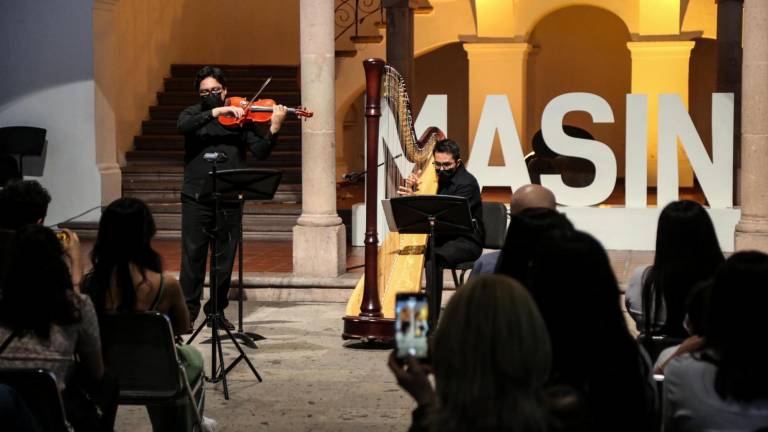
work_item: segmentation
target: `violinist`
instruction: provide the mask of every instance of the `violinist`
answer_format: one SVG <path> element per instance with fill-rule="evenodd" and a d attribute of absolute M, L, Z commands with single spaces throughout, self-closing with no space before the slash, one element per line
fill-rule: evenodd
<path fill-rule="evenodd" d="M 203 154 L 216 152 L 223 156 L 218 159 L 226 159 L 217 163 L 217 170 L 247 168 L 246 157 L 249 150 L 258 160 L 268 157 L 277 140 L 277 136 L 287 112 L 286 106 L 274 105 L 270 122 L 264 126 L 246 123 L 234 128 L 225 126 L 216 120 L 222 116 L 240 118 L 245 115 L 243 108 L 236 106 L 226 106 L 227 89 L 226 80 L 220 68 L 205 66 L 196 73 L 194 87 L 200 96 L 200 101 L 182 111 L 177 122 L 178 130 L 185 136 L 184 147 L 184 179 L 181 193 L 182 209 L 182 258 L 180 280 L 190 314 L 191 328 L 199 313 L 209 245 L 209 233 L 215 222 L 213 203 L 198 201 L 212 164 L 203 159 Z M 221 203 L 219 207 L 219 234 L 216 238 L 218 251 L 217 264 L 219 271 L 217 286 L 218 308 L 222 314 L 228 303 L 228 293 L 242 214 L 238 203 Z M 210 300 L 204 307 L 205 313 L 211 313 L 212 304 Z M 225 318 L 224 325 L 233 330 L 234 326 Z"/>

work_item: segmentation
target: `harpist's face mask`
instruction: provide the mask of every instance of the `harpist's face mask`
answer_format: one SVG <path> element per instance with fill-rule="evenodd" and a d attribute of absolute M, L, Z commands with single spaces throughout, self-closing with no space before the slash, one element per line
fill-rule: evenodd
<path fill-rule="evenodd" d="M 435 160 L 433 163 L 435 167 L 438 179 L 442 181 L 447 180 L 453 177 L 456 171 L 459 162 L 454 159 L 452 154 L 446 153 L 436 152 L 434 155 Z"/>

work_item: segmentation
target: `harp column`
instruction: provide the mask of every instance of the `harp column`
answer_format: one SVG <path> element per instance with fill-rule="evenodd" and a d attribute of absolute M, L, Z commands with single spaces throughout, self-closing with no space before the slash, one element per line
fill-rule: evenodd
<path fill-rule="evenodd" d="M 335 75 L 334 0 L 300 0 L 300 47 L 302 104 L 313 109 L 315 116 L 302 124 L 302 212 L 293 231 L 293 270 L 296 275 L 305 276 L 334 277 L 344 273 L 346 266 L 346 232 L 336 208 L 335 155 Z"/>
<path fill-rule="evenodd" d="M 736 228 L 736 250 L 753 249 L 768 252 L 768 176 L 765 169 L 768 164 L 768 123 L 765 118 L 768 107 L 768 34 L 768 3 L 764 0 L 744 0 L 742 90 L 741 157 L 741 176 L 740 180 L 741 198 L 741 219 Z"/>

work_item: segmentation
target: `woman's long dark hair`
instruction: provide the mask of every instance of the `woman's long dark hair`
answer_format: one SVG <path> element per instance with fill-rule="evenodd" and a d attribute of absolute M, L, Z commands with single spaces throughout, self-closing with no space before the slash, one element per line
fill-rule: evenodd
<path fill-rule="evenodd" d="M 467 282 L 449 301 L 434 338 L 433 360 L 436 386 L 440 407 L 434 430 L 445 431 L 514 431 L 518 432 L 541 431 L 545 429 L 545 413 L 536 397 L 548 378 L 551 359 L 550 347 L 546 327 L 530 295 L 517 281 L 501 275 L 482 275 Z"/>
<path fill-rule="evenodd" d="M 704 208 L 694 201 L 683 200 L 670 203 L 660 213 L 657 230 L 655 256 L 653 265 L 644 275 L 642 285 L 642 305 L 644 321 L 643 331 L 646 335 L 659 334 L 677 337 L 687 337 L 683 324 L 685 315 L 685 302 L 691 290 L 700 282 L 712 277 L 720 264 L 725 260 L 719 245 L 712 221 Z M 659 330 L 654 327 L 663 304 L 666 311 L 665 323 Z"/>
<path fill-rule="evenodd" d="M 51 324 L 66 325 L 81 322 L 81 313 L 75 300 L 70 271 L 64 259 L 64 251 L 61 244 L 52 230 L 39 225 L 28 225 L 19 229 L 16 235 L 11 260 L 0 300 L 0 322 L 4 326 L 18 332 L 23 335 L 33 333 L 41 339 L 49 339 Z"/>
<path fill-rule="evenodd" d="M 765 336 L 768 331 L 768 316 L 765 312 L 765 308 L 768 303 L 768 290 L 766 286 L 768 279 L 768 255 L 755 251 L 737 252 L 727 259 L 716 274 L 710 302 L 710 311 L 705 329 L 705 345 L 713 355 L 717 370 L 715 381 L 715 389 L 721 398 L 745 402 L 768 399 L 768 351 L 765 347 Z"/>
<path fill-rule="evenodd" d="M 531 280 L 529 288 L 547 325 L 552 345 L 553 359 L 553 371 L 552 384 L 568 385 L 584 393 L 591 420 L 591 430 L 614 430 L 620 424 L 622 430 L 648 430 L 653 427 L 653 415 L 655 408 L 654 390 L 650 383 L 650 364 L 645 361 L 638 345 L 629 332 L 620 305 L 620 290 L 606 253 L 601 244 L 588 234 L 578 231 L 558 231 L 546 236 L 536 248 L 531 269 Z"/>
<path fill-rule="evenodd" d="M 566 216 L 552 209 L 544 208 L 530 208 L 511 216 L 506 238 L 494 272 L 512 277 L 524 284 L 528 284 L 529 270 L 533 252 L 538 241 L 546 234 L 555 230 L 573 230 L 573 226 Z"/>
<path fill-rule="evenodd" d="M 134 285 L 131 277 L 129 264 L 136 264 L 144 280 L 146 270 L 162 273 L 161 258 L 151 246 L 151 240 L 156 232 L 154 220 L 148 207 L 143 201 L 133 198 L 121 198 L 111 203 L 104 211 L 101 217 L 97 239 L 91 254 L 93 269 L 87 276 L 85 285 L 94 302 L 97 312 L 103 312 L 114 273 L 121 303 L 115 307 L 117 311 L 124 312 L 135 310 L 137 298 Z"/>

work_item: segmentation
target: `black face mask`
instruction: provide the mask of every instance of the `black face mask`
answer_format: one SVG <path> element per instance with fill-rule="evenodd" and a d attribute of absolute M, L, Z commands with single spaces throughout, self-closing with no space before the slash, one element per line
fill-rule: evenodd
<path fill-rule="evenodd" d="M 210 94 L 201 97 L 201 102 L 204 109 L 211 109 L 219 107 L 224 105 L 224 101 L 221 96 L 223 95 L 220 92 L 219 94 L 209 93 Z"/>
<path fill-rule="evenodd" d="M 453 169 L 447 169 L 437 170 L 437 174 L 439 182 L 440 181 L 445 181 L 450 179 L 454 176 L 456 172 L 456 168 L 451 168 Z"/>

